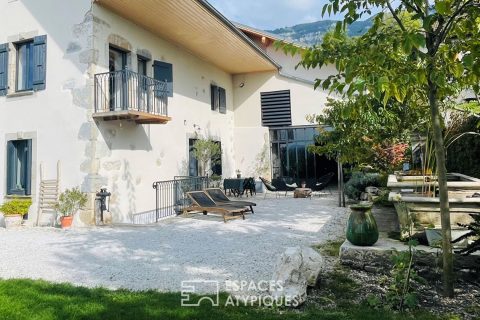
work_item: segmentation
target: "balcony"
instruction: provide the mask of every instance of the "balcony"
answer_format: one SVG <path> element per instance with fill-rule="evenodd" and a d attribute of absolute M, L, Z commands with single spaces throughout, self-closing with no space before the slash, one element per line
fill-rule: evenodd
<path fill-rule="evenodd" d="M 172 119 L 168 116 L 168 106 L 167 83 L 153 79 L 128 70 L 118 71 L 96 74 L 94 80 L 95 112 L 92 116 L 96 119 L 101 119 L 105 121 L 118 120 L 128 120 L 133 121 L 138 124 L 164 124 Z"/>

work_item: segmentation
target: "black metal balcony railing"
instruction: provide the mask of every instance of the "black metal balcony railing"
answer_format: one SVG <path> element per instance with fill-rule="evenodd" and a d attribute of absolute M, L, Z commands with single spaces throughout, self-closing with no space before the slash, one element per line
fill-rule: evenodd
<path fill-rule="evenodd" d="M 173 178 L 175 180 L 163 181 L 158 181 L 153 183 L 153 188 L 155 189 L 156 199 L 155 220 L 157 223 L 160 218 L 181 214 L 186 207 L 190 206 L 191 202 L 186 193 L 192 191 L 199 191 L 209 187 L 209 183 L 210 179 L 207 177 L 186 177 L 178 176 Z"/>
<path fill-rule="evenodd" d="M 147 113 L 153 115 L 168 116 L 167 104 L 168 106 L 167 83 L 127 70 L 118 71 L 96 74 L 94 79 L 95 101 L 95 113 L 115 112 L 126 111 L 135 111 Z"/>

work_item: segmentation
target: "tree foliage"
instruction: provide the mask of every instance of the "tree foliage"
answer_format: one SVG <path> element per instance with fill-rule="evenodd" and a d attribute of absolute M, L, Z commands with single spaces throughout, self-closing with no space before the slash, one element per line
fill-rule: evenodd
<path fill-rule="evenodd" d="M 392 161 L 391 151 L 398 150 L 397 146 L 409 141 L 411 133 L 424 127 L 427 120 L 427 115 L 424 109 L 412 109 L 408 105 L 399 103 L 392 99 L 388 102 L 386 106 L 365 96 L 343 100 L 329 99 L 325 111 L 311 120 L 321 124 L 321 134 L 316 137 L 316 146 L 312 146 L 309 150 L 316 153 L 326 155 L 332 158 L 339 157 L 342 162 L 355 165 L 365 164 L 372 165 L 380 171 L 388 171 L 397 166 L 398 162 Z"/>
<path fill-rule="evenodd" d="M 323 14 L 344 14 L 343 22 L 337 24 L 334 32 L 328 36 L 322 44 L 302 51 L 301 65 L 307 68 L 320 68 L 327 65 L 335 65 L 338 73 L 325 79 L 317 79 L 315 86 L 324 88 L 348 98 L 367 95 L 386 106 L 391 98 L 400 103 L 405 103 L 412 107 L 426 108 L 430 113 L 433 140 L 437 167 L 441 215 L 444 282 L 444 293 L 448 296 L 453 296 L 453 260 L 451 242 L 451 232 L 445 159 L 445 147 L 443 133 L 444 124 L 441 115 L 441 108 L 464 89 L 472 89 L 477 97 L 479 92 L 480 66 L 480 3 L 476 0 L 401 0 L 393 2 L 386 0 L 331 0 L 323 7 Z M 375 16 L 372 28 L 363 36 L 351 39 L 345 36 L 345 27 L 364 16 L 370 14 L 374 8 L 380 8 L 384 10 Z M 286 44 L 283 50 L 296 54 L 300 49 Z"/>
<path fill-rule="evenodd" d="M 208 175 L 213 165 L 219 162 L 219 159 L 221 155 L 221 148 L 219 144 L 215 141 L 209 138 L 204 139 L 197 139 L 193 146 L 193 155 L 199 162 L 204 173 Z M 210 167 L 207 166 L 210 164 Z"/>
<path fill-rule="evenodd" d="M 479 159 L 480 151 L 480 127 L 478 127 L 478 118 L 472 116 L 466 117 L 464 113 L 457 112 L 451 115 L 447 127 L 446 148 L 447 146 L 447 167 L 450 172 L 457 172 L 478 178 L 480 178 L 480 163 Z"/>

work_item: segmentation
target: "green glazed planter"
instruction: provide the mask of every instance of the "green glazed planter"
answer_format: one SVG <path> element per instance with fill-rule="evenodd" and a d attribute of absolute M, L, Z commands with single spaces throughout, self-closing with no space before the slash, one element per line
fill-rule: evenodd
<path fill-rule="evenodd" d="M 361 246 L 370 246 L 376 243 L 379 237 L 379 234 L 376 222 L 372 214 L 371 210 L 372 204 L 357 204 L 350 206 L 351 212 L 349 219 L 347 223 L 346 238 L 350 242 L 354 245 Z"/>

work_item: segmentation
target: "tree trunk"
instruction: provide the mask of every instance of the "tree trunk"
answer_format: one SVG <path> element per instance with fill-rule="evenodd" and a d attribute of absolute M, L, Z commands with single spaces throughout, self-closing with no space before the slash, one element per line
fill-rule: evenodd
<path fill-rule="evenodd" d="M 453 257 L 451 239 L 451 227 L 448 195 L 446 162 L 444 140 L 442 130 L 442 125 L 437 97 L 437 85 L 428 78 L 428 96 L 431 113 L 433 136 L 437 166 L 438 181 L 440 202 L 440 207 L 442 234 L 443 268 L 444 296 L 453 297 L 454 293 Z M 429 71 L 433 71 L 433 62 L 429 67 Z M 428 72 L 430 76 L 433 72 Z"/>

